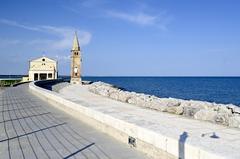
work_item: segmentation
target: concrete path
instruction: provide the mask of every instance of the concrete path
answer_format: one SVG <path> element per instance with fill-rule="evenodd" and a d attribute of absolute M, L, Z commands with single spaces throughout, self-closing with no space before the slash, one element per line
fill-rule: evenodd
<path fill-rule="evenodd" d="M 192 154 L 197 156 L 198 155 L 203 157 L 204 153 L 207 152 L 213 154 L 217 154 L 223 158 L 236 159 L 240 158 L 240 129 L 233 129 L 219 125 L 214 124 L 207 122 L 190 119 L 179 116 L 166 113 L 163 113 L 142 108 L 128 104 L 112 100 L 92 93 L 88 91 L 86 86 L 74 85 L 75 86 L 70 85 L 70 86 L 63 88 L 60 92 L 64 98 L 92 109 L 109 115 L 115 118 L 141 127 L 171 138 L 172 138 L 182 142 L 179 146 L 179 156 L 184 157 L 184 150 L 187 151 L 182 144 L 186 144 L 199 148 L 198 154 Z M 169 142 L 169 146 L 171 149 L 171 145 Z"/>
<path fill-rule="evenodd" d="M 33 159 L 37 158 L 42 159 L 74 158 L 87 159 L 122 159 L 126 158 L 137 159 L 146 158 L 144 155 L 106 135 L 76 120 L 60 111 L 33 95 L 28 90 L 28 83 L 17 87 L 9 88 L 0 94 L 0 159 Z"/>

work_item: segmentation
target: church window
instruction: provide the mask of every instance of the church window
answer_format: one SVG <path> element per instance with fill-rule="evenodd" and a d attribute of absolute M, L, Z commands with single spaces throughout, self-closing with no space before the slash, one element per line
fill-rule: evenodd
<path fill-rule="evenodd" d="M 44 57 L 42 60 L 43 61 L 45 61 Z"/>

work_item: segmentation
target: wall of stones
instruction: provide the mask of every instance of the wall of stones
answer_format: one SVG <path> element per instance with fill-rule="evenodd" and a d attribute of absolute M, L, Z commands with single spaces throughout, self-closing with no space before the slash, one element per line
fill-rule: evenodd
<path fill-rule="evenodd" d="M 210 122 L 227 126 L 236 128 L 240 128 L 240 107 L 230 104 L 219 104 L 202 101 L 186 100 L 171 98 L 161 98 L 151 95 L 140 93 L 125 91 L 113 85 L 102 82 L 94 82 L 88 86 L 89 91 L 96 94 L 113 99 L 119 101 L 146 108 L 162 112 L 173 113 L 171 114 L 181 115 L 186 117 Z"/>

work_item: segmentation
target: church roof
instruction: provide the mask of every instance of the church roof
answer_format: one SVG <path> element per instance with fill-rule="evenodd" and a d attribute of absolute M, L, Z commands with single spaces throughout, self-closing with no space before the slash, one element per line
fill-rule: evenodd
<path fill-rule="evenodd" d="M 56 60 L 49 58 L 45 56 L 43 56 L 41 57 L 30 60 L 30 62 L 42 62 L 44 58 L 44 62 L 45 61 L 58 62 Z"/>
<path fill-rule="evenodd" d="M 78 40 L 77 34 L 75 31 L 75 36 L 74 37 L 72 50 L 75 50 L 80 51 L 80 48 Z"/>

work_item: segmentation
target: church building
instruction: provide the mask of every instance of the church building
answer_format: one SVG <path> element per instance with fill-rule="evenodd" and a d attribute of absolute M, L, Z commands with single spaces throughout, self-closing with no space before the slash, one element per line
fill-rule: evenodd
<path fill-rule="evenodd" d="M 53 60 L 44 56 L 43 57 L 32 60 L 29 63 L 29 81 L 44 80 L 57 79 L 57 61 Z"/>
<path fill-rule="evenodd" d="M 57 65 L 57 61 L 54 60 L 44 56 L 43 57 L 32 60 L 29 63 L 29 74 L 28 79 L 29 81 L 44 80 L 50 80 L 57 79 L 58 74 Z M 70 83 L 73 84 L 82 84 L 81 75 L 81 65 L 82 61 L 81 56 L 81 51 L 77 35 L 77 33 L 75 33 L 73 44 L 71 51 L 71 78 Z"/>

